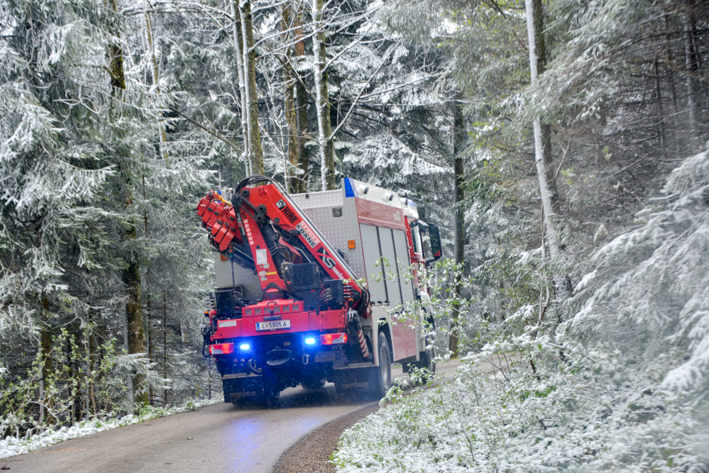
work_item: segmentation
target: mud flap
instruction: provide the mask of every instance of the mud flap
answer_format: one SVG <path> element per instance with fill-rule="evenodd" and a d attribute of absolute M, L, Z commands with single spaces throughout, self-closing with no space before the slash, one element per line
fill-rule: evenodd
<path fill-rule="evenodd" d="M 348 369 L 336 370 L 334 374 L 334 382 L 338 391 L 357 390 L 367 391 L 371 387 L 375 385 L 376 379 L 371 368 L 360 368 L 356 369 Z"/>
<path fill-rule="evenodd" d="M 249 375 L 251 376 L 235 375 L 227 375 L 222 380 L 223 384 L 224 400 L 225 403 L 234 403 L 249 398 L 258 400 L 264 398 L 264 385 L 263 376 Z"/>

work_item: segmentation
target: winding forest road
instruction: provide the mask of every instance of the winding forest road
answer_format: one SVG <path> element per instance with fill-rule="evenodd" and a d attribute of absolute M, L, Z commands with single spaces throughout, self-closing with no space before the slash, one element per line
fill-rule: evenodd
<path fill-rule="evenodd" d="M 74 472 L 78 473 L 111 472 L 199 472 L 270 473 L 283 452 L 309 432 L 331 421 L 376 403 L 365 396 L 337 397 L 333 383 L 328 383 L 323 389 L 315 391 L 293 388 L 284 391 L 276 408 L 268 409 L 255 406 L 235 407 L 230 404 L 221 404 L 102 432 L 68 441 L 27 454 L 4 459 L 1 464 L 10 468 L 9 472 Z M 448 363 L 440 372 L 453 372 L 458 363 Z M 404 376 L 400 368 L 392 371 L 394 376 Z"/>

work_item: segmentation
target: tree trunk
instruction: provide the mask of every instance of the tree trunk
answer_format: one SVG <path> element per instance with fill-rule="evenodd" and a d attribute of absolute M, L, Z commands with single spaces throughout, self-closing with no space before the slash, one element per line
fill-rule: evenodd
<path fill-rule="evenodd" d="M 465 223 L 464 218 L 465 214 L 462 204 L 464 197 L 464 164 L 462 155 L 466 133 L 459 93 L 456 99 L 452 102 L 453 122 L 452 130 L 453 138 L 454 180 L 454 202 L 456 206 L 454 215 L 455 245 L 455 261 L 458 266 L 462 267 L 464 263 L 465 241 Z M 460 281 L 456 281 L 454 288 L 456 303 L 453 308 L 451 324 L 451 336 L 449 348 L 455 358 L 458 354 L 458 322 L 460 310 L 459 304 L 462 294 L 462 289 Z"/>
<path fill-rule="evenodd" d="M 144 326 L 143 314 L 141 302 L 141 282 L 140 267 L 136 258 L 132 255 L 129 259 L 127 268 L 123 270 L 123 282 L 127 291 L 126 310 L 128 329 L 128 350 L 129 354 L 145 353 L 146 340 Z M 148 393 L 145 389 L 141 392 L 143 381 L 142 376 L 135 374 L 133 380 L 134 401 L 140 404 L 148 404 Z M 126 238 L 133 240 L 138 236 L 134 224 L 125 233 Z"/>
<path fill-rule="evenodd" d="M 67 344 L 68 358 L 70 362 L 71 372 L 70 380 L 72 380 L 70 390 L 72 402 L 71 415 L 73 424 L 80 421 L 82 417 L 81 375 L 83 374 L 83 369 L 79 368 L 80 358 L 77 340 L 80 338 L 80 326 L 76 324 L 67 340 Z"/>
<path fill-rule="evenodd" d="M 293 191 L 302 193 L 308 190 L 307 182 L 309 170 L 309 157 L 306 150 L 305 145 L 308 133 L 307 92 L 304 84 L 302 80 L 298 80 L 295 85 L 296 119 L 299 163 L 299 167 L 302 172 L 301 177 L 298 181 L 298 187 Z M 299 27 L 295 31 L 295 36 L 300 39 L 295 45 L 295 59 L 298 64 L 305 57 L 305 45 L 299 17 L 297 21 Z"/>
<path fill-rule="evenodd" d="M 159 71 L 157 57 L 155 50 L 153 38 L 152 25 L 148 11 L 147 4 L 147 0 L 144 0 L 146 30 L 148 42 L 152 60 L 153 85 L 157 93 L 160 94 L 159 79 Z M 164 124 L 164 120 L 161 118 L 158 123 L 160 136 L 160 146 L 161 154 L 167 163 L 169 159 L 166 146 L 167 142 L 167 137 Z"/>
<path fill-rule="evenodd" d="M 240 9 L 243 44 L 243 60 L 245 80 L 245 93 L 247 101 L 245 109 L 247 110 L 247 126 L 249 137 L 249 153 L 251 165 L 251 174 L 264 175 L 263 155 L 261 143 L 258 114 L 258 97 L 255 76 L 255 55 L 252 22 L 251 7 L 250 1 L 246 1 Z"/>
<path fill-rule="evenodd" d="M 132 354 L 145 352 L 145 336 L 143 315 L 141 303 L 141 283 L 140 266 L 136 255 L 128 255 L 126 259 L 122 277 L 126 290 L 126 315 L 128 330 L 128 352 Z M 109 49 L 111 84 L 115 89 L 126 90 L 122 51 L 119 45 L 110 45 Z M 148 400 L 147 391 L 143 392 L 140 396 L 136 395 L 142 384 L 142 377 L 135 374 L 132 381 L 134 400 L 141 404 L 147 404 Z M 137 236 L 137 225 L 133 220 L 125 231 L 123 237 L 128 240 L 135 240 Z M 132 200 L 131 178 L 126 171 L 124 178 L 129 193 L 127 200 L 130 204 Z M 111 6 L 114 12 L 118 12 L 115 0 L 111 0 Z"/>
<path fill-rule="evenodd" d="M 662 103 L 662 98 L 660 76 L 658 61 L 658 57 L 656 53 L 653 66 L 654 68 L 655 83 L 657 103 L 657 130 L 659 143 L 660 147 L 665 145 L 664 118 L 664 113 Z"/>
<path fill-rule="evenodd" d="M 89 307 L 88 316 L 88 325 L 85 331 L 88 335 L 87 340 L 87 349 L 88 371 L 87 375 L 88 383 L 88 395 L 90 403 L 90 407 L 89 411 L 92 416 L 98 412 L 97 407 L 94 386 L 95 351 L 94 350 L 95 340 L 93 322 L 93 309 Z"/>
<path fill-rule="evenodd" d="M 247 176 L 252 174 L 251 167 L 249 137 L 247 118 L 247 101 L 245 89 L 245 84 L 243 60 L 243 36 L 239 11 L 240 11 L 236 0 L 230 3 L 231 14 L 233 18 L 233 37 L 237 66 L 241 112 L 241 120 L 242 130 L 244 137 L 244 157 Z"/>
<path fill-rule="evenodd" d="M 321 165 L 321 190 L 331 190 L 335 188 L 334 149 L 331 134 L 330 111 L 328 88 L 328 80 L 326 70 L 327 65 L 323 19 L 323 0 L 312 0 L 312 14 L 316 30 L 317 31 L 313 39 L 314 45 L 314 74 L 316 93 L 316 107 Z"/>
<path fill-rule="evenodd" d="M 671 117 L 671 124 L 673 129 L 672 133 L 672 137 L 675 143 L 675 148 L 678 155 L 682 155 L 682 146 L 681 141 L 678 136 L 679 124 L 678 126 L 680 109 L 675 84 L 675 71 L 673 67 L 668 67 L 669 78 L 668 79 L 672 101 L 673 111 L 674 112 Z M 674 64 L 674 58 L 672 53 L 672 49 L 670 45 L 670 29 L 668 17 L 666 15 L 664 19 L 665 29 L 665 41 L 666 63 L 670 65 Z"/>
<path fill-rule="evenodd" d="M 284 105 L 287 125 L 288 129 L 287 152 L 288 159 L 286 165 L 294 168 L 298 168 L 299 156 L 297 116 L 295 100 L 295 88 L 298 81 L 294 70 L 291 65 L 291 47 L 287 47 L 284 67 Z M 293 16 L 292 7 L 285 4 L 282 8 L 282 29 L 284 33 L 283 43 L 288 43 L 293 35 L 290 33 L 286 32 L 291 26 Z M 295 176 L 288 178 L 291 174 L 288 169 L 284 169 L 284 176 L 287 192 L 295 192 L 298 186 L 298 178 Z"/>
<path fill-rule="evenodd" d="M 42 366 L 41 369 L 40 394 L 40 424 L 53 424 L 55 420 L 51 412 L 53 405 L 53 400 L 46 392 L 51 389 L 50 383 L 53 373 L 53 361 L 51 356 L 52 348 L 52 343 L 51 324 L 49 318 L 49 301 L 46 297 L 42 297 L 42 320 L 40 336 L 40 345 Z"/>
<path fill-rule="evenodd" d="M 556 229 L 553 220 L 553 213 L 551 196 L 551 192 L 547 181 L 547 177 L 542 139 L 542 127 L 539 117 L 535 117 L 533 121 L 535 156 L 535 161 L 537 170 L 544 217 L 544 224 L 549 245 L 551 261 L 557 260 L 559 252 L 558 239 Z M 536 36 L 543 33 L 535 31 L 535 15 L 534 2 L 539 0 L 525 0 L 530 63 L 530 69 L 532 86 L 537 85 L 538 75 L 537 55 L 535 50 L 536 40 Z M 560 276 L 555 276 L 555 284 L 558 291 L 563 292 L 563 278 Z M 537 15 L 541 15 L 540 11 Z"/>
<path fill-rule="evenodd" d="M 533 19 L 535 35 L 534 44 L 537 61 L 537 68 L 538 74 L 542 74 L 546 68 L 547 59 L 545 43 L 543 13 L 542 0 L 533 0 Z M 552 142 L 551 137 L 551 127 L 547 124 L 542 123 L 541 128 L 543 148 L 543 156 L 547 177 L 547 181 L 553 206 L 555 206 L 558 200 L 558 190 L 554 173 L 553 166 Z"/>
<path fill-rule="evenodd" d="M 163 293 L 163 318 L 162 322 L 163 336 L 163 379 L 167 379 L 167 345 L 166 341 L 167 337 L 167 310 L 166 293 Z M 164 389 L 163 396 L 163 400 L 166 405 L 168 401 L 168 389 Z"/>
<path fill-rule="evenodd" d="M 684 16 L 685 48 L 686 83 L 687 95 L 687 106 L 688 112 L 690 153 L 696 149 L 696 142 L 699 133 L 697 119 L 697 98 L 695 82 L 695 77 L 698 71 L 698 64 L 693 37 L 693 26 L 694 4 L 693 0 L 686 0 L 687 10 Z"/>
<path fill-rule="evenodd" d="M 154 333 L 152 323 L 151 296 L 149 285 L 149 276 L 150 278 L 149 271 L 146 275 L 147 304 L 147 315 L 146 319 L 147 337 L 147 344 L 148 358 L 151 363 L 155 362 L 154 361 L 153 344 L 154 346 Z M 154 397 L 153 387 L 150 386 L 148 396 L 149 402 L 152 404 Z"/>

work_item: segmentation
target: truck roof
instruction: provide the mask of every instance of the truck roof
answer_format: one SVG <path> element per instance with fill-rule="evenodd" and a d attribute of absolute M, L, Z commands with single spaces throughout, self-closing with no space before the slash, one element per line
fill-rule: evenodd
<path fill-rule="evenodd" d="M 291 196 L 302 209 L 306 209 L 322 207 L 329 207 L 343 205 L 345 198 L 355 197 L 364 200 L 386 205 L 397 208 L 402 209 L 406 216 L 412 219 L 418 219 L 419 216 L 416 204 L 412 200 L 405 198 L 399 196 L 397 192 L 347 177 L 342 179 L 342 184 L 340 189 L 328 191 L 312 192 L 300 194 L 291 194 Z"/>

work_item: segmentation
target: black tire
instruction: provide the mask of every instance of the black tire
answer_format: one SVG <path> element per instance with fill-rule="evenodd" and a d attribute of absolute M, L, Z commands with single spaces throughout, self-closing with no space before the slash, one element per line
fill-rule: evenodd
<path fill-rule="evenodd" d="M 427 367 L 432 376 L 435 372 L 436 374 L 436 364 L 434 361 L 435 355 L 435 351 L 431 350 L 430 354 L 427 350 L 428 365 Z"/>
<path fill-rule="evenodd" d="M 426 356 L 427 357 L 426 364 L 423 365 L 423 367 L 428 369 L 432 375 L 436 373 L 436 364 L 434 361 L 436 354 L 435 348 L 432 348 L 425 350 Z M 429 316 L 427 320 L 429 325 L 430 325 L 431 329 L 435 329 L 435 321 L 432 316 Z M 425 338 L 426 345 L 432 345 L 433 343 L 432 337 L 427 335 Z"/>
<path fill-rule="evenodd" d="M 275 407 L 280 397 L 280 384 L 275 376 L 264 368 L 263 373 L 263 391 L 262 396 L 259 396 L 258 403 L 265 407 Z"/>
<path fill-rule="evenodd" d="M 423 382 L 428 382 L 429 377 L 435 375 L 436 371 L 436 363 L 434 362 L 435 354 L 435 348 L 431 348 L 421 352 L 421 356 L 418 365 L 419 368 L 424 369 L 428 371 L 428 375 L 424 376 Z M 427 345 L 431 343 L 431 341 L 427 336 L 426 341 Z"/>
<path fill-rule="evenodd" d="M 432 375 L 436 373 L 436 363 L 434 362 L 435 354 L 435 348 L 430 348 L 425 351 L 425 360 L 421 360 L 422 362 L 422 367 L 427 369 Z M 426 336 L 426 344 L 428 345 L 433 342 Z"/>
<path fill-rule="evenodd" d="M 416 367 L 427 370 L 422 376 L 421 382 L 426 383 L 436 372 L 436 365 L 434 361 L 435 353 L 433 349 L 431 350 L 426 350 L 425 352 L 421 352 L 421 358 Z"/>
<path fill-rule="evenodd" d="M 374 368 L 374 373 L 376 380 L 374 384 L 373 394 L 380 398 L 384 396 L 392 385 L 391 370 L 392 359 L 388 341 L 384 333 L 380 332 L 378 336 L 378 344 L 379 366 Z"/>
<path fill-rule="evenodd" d="M 271 392 L 264 396 L 265 398 L 262 403 L 263 406 L 269 408 L 273 408 L 277 406 L 278 401 L 280 397 L 280 392 Z"/>

